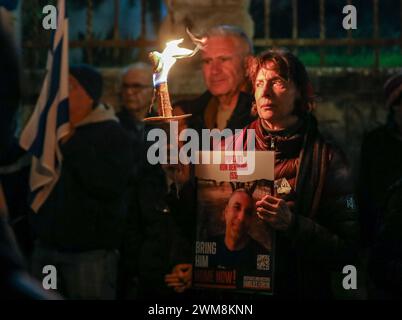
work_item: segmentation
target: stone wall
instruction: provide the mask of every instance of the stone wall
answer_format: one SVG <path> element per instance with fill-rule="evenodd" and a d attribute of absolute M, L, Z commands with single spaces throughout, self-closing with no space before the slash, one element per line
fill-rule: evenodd
<path fill-rule="evenodd" d="M 315 113 L 319 122 L 320 129 L 326 136 L 331 136 L 336 143 L 342 147 L 351 162 L 354 174 L 358 172 L 358 161 L 361 143 L 364 134 L 375 127 L 385 122 L 387 113 L 384 103 L 384 99 L 382 87 L 386 80 L 393 71 L 391 70 L 385 70 L 381 72 L 373 72 L 372 70 L 340 69 L 331 68 L 327 69 L 308 69 L 315 89 L 319 95 L 319 99 Z"/>

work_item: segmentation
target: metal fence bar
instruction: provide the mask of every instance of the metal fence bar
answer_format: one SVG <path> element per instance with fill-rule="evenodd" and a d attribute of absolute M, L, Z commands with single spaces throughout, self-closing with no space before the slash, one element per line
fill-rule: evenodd
<path fill-rule="evenodd" d="M 139 39 L 118 40 L 108 39 L 104 40 L 94 39 L 89 40 L 74 40 L 69 42 L 69 48 L 93 48 L 97 47 L 102 48 L 139 48 L 154 47 L 158 44 L 156 40 Z M 23 47 L 30 49 L 48 48 L 49 43 L 47 42 L 26 41 Z"/>
<path fill-rule="evenodd" d="M 290 38 L 280 39 L 254 39 L 253 44 L 257 47 L 282 46 L 293 46 L 304 47 L 309 46 L 318 47 L 322 46 L 339 47 L 343 47 L 350 46 L 354 47 L 359 46 L 368 46 L 372 47 L 379 46 L 379 47 L 400 45 L 402 39 L 398 38 L 385 38 L 376 40 L 372 39 L 354 38 L 350 40 L 346 38 L 340 39 L 323 39 L 325 40 L 307 38 L 289 39 Z M 68 42 L 71 48 L 95 47 L 110 48 L 116 47 L 121 48 L 152 47 L 158 45 L 156 40 L 139 39 L 125 40 L 121 39 L 116 41 L 112 39 L 106 40 L 101 40 L 93 39 L 89 41 L 76 40 Z M 25 48 L 48 48 L 49 42 L 26 41 L 23 46 Z"/>
<path fill-rule="evenodd" d="M 267 39 L 271 38 L 270 19 L 271 4 L 271 0 L 265 0 L 264 5 L 264 35 L 266 39 Z"/>
<path fill-rule="evenodd" d="M 400 0 L 400 43 L 401 55 L 402 53 L 402 0 Z"/>
<path fill-rule="evenodd" d="M 34 65 L 38 66 L 40 59 L 40 52 L 36 50 L 34 50 L 33 53 L 33 59 Z M 34 33 L 34 37 L 36 37 L 40 38 L 39 34 L 41 31 L 39 25 L 40 24 L 34 24 L 34 28 L 33 29 Z M 35 6 L 39 7 L 39 3 L 38 0 L 35 0 Z M 49 44 L 46 45 L 49 46 Z"/>
<path fill-rule="evenodd" d="M 400 38 L 380 39 L 376 39 L 368 38 L 370 39 L 357 38 L 349 39 L 345 38 L 341 39 L 316 39 L 306 38 L 292 39 L 286 38 L 284 39 L 254 39 L 254 45 L 257 47 L 280 46 L 297 46 L 301 47 L 308 46 L 313 46 L 318 47 L 323 46 L 340 47 L 349 45 L 354 47 L 357 46 L 386 46 L 399 45 L 400 43 Z"/>
<path fill-rule="evenodd" d="M 298 38 L 298 0 L 292 0 L 292 38 L 294 39 Z"/>
<path fill-rule="evenodd" d="M 155 32 L 155 33 L 157 32 L 161 22 L 161 4 L 158 0 L 158 5 L 155 11 L 155 8 L 152 12 L 153 29 Z"/>
<path fill-rule="evenodd" d="M 114 15 L 113 34 L 113 38 L 114 40 L 118 40 L 120 38 L 119 31 L 119 25 L 120 7 L 120 0 L 114 0 Z"/>
<path fill-rule="evenodd" d="M 86 20 L 87 18 L 86 25 L 86 41 L 88 41 L 88 42 L 92 40 L 93 32 L 93 1 L 91 0 L 87 0 L 87 11 Z M 93 65 L 93 58 L 92 51 L 91 47 L 88 46 L 86 50 L 87 54 L 88 63 Z"/>
<path fill-rule="evenodd" d="M 146 0 L 141 0 L 141 29 L 140 38 L 145 39 L 146 37 L 147 32 L 146 21 Z"/>
<path fill-rule="evenodd" d="M 72 48 L 78 48 L 86 46 L 92 48 L 98 47 L 107 48 L 141 48 L 154 47 L 157 45 L 157 41 L 153 40 L 140 39 L 122 40 L 116 41 L 112 40 L 98 40 L 94 39 L 88 42 L 78 41 L 71 41 L 69 46 Z"/>
<path fill-rule="evenodd" d="M 347 32 L 347 37 L 350 41 L 353 37 L 352 34 L 352 30 L 350 29 L 348 29 Z M 352 54 L 352 46 L 348 46 L 347 49 L 347 54 L 350 55 Z M 352 4 L 351 0 L 347 0 L 347 5 L 351 5 Z"/>
<path fill-rule="evenodd" d="M 319 12 L 320 18 L 320 39 L 323 40 L 325 39 L 326 30 L 325 27 L 325 0 L 320 0 L 319 4 L 320 8 Z M 320 48 L 320 64 L 321 66 L 325 65 L 325 50 L 324 48 Z"/>
<path fill-rule="evenodd" d="M 375 39 L 379 39 L 379 5 L 378 0 L 373 0 L 373 38 Z M 380 56 L 379 58 L 380 52 L 378 46 L 375 46 L 374 51 L 374 68 L 378 70 L 380 62 Z"/>
<path fill-rule="evenodd" d="M 147 10 L 147 1 L 145 0 L 141 0 L 141 33 L 139 39 L 146 39 L 147 33 L 146 15 L 147 13 L 146 8 Z M 140 59 L 144 59 L 147 57 L 147 53 L 144 47 L 140 47 L 142 48 L 139 48 L 139 55 Z"/>
<path fill-rule="evenodd" d="M 292 39 L 297 39 L 298 37 L 298 0 L 292 0 Z M 297 56 L 298 52 L 298 50 L 297 46 L 294 50 L 294 51 Z"/>
<path fill-rule="evenodd" d="M 120 0 L 114 0 L 114 16 L 113 35 L 113 40 L 117 41 L 120 39 L 119 26 L 120 6 Z M 113 55 L 114 59 L 117 59 L 118 57 L 119 51 L 116 47 L 113 51 Z"/>

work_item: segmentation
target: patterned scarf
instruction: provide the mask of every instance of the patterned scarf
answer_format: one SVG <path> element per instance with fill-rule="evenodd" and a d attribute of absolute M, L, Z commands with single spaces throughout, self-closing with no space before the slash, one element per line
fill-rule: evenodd
<path fill-rule="evenodd" d="M 256 134 L 256 151 L 275 150 L 275 179 L 286 178 L 294 191 L 296 192 L 296 211 L 297 213 L 312 217 L 316 214 L 323 189 L 326 172 L 330 156 L 329 151 L 323 140 L 317 130 L 317 123 L 315 119 L 312 115 L 308 115 L 292 127 L 285 130 L 271 132 L 263 127 L 261 119 L 256 120 L 252 123 L 244 130 L 244 134 L 247 134 L 246 129 L 254 129 Z M 247 138 L 245 138 L 243 147 L 247 149 Z"/>

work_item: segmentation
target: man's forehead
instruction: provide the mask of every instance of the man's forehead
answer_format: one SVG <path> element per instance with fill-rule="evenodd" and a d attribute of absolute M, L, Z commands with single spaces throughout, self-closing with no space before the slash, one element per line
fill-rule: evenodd
<path fill-rule="evenodd" d="M 139 82 L 145 84 L 147 84 L 152 81 L 152 73 L 149 72 L 149 71 L 141 69 L 131 69 L 133 70 L 129 70 L 123 77 L 123 81 L 135 82 Z"/>
<path fill-rule="evenodd" d="M 245 193 L 243 192 L 236 192 L 231 196 L 230 201 L 230 203 L 234 204 L 236 203 L 245 204 L 243 205 L 247 204 L 247 206 L 251 205 L 252 201 L 251 197 Z"/>
<path fill-rule="evenodd" d="M 231 55 L 238 53 L 240 53 L 241 49 L 236 40 L 233 36 L 215 36 L 208 38 L 205 48 L 202 51 L 202 57 L 208 56 Z"/>

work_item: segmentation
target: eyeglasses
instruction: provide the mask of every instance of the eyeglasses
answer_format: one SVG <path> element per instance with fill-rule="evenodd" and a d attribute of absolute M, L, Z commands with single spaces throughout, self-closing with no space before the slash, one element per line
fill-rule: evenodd
<path fill-rule="evenodd" d="M 123 83 L 122 87 L 124 91 L 125 90 L 142 90 L 153 87 L 150 85 L 146 85 L 139 83 Z"/>

